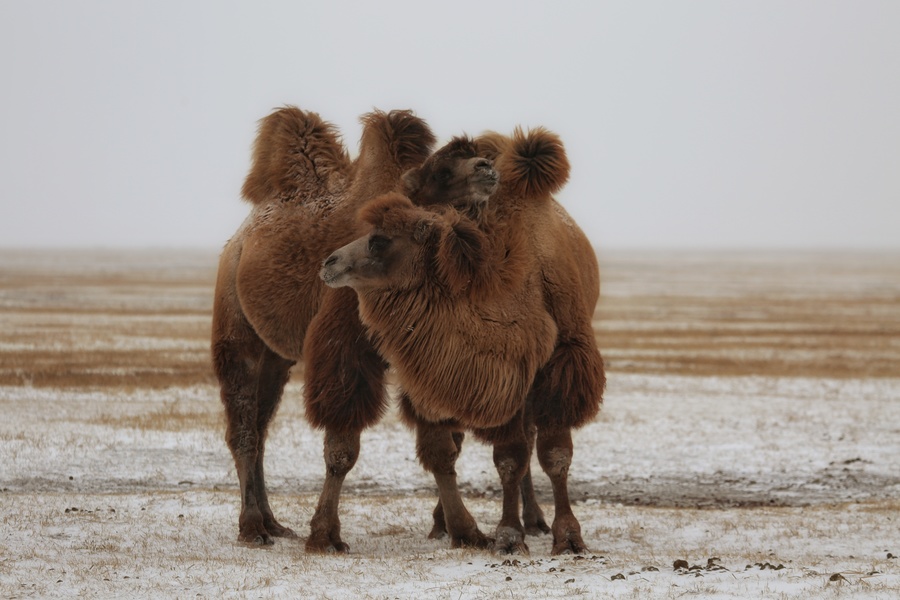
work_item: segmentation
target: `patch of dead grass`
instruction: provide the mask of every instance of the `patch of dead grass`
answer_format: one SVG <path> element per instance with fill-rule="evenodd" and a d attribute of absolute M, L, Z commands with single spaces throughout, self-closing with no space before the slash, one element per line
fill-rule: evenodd
<path fill-rule="evenodd" d="M 605 257 L 603 293 L 595 314 L 596 337 L 610 372 L 708 376 L 861 377 L 900 377 L 900 271 L 894 262 L 880 255 L 797 254 L 784 257 L 642 254 Z M 0 250 L 0 385 L 72 388 L 122 387 L 132 389 L 215 383 L 208 348 L 216 263 L 212 254 L 84 253 L 17 252 Z M 302 376 L 298 365 L 294 372 L 295 381 Z"/>

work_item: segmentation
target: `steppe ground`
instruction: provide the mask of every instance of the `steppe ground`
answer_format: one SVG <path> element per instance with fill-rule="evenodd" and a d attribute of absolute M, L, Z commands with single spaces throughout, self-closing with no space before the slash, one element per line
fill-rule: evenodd
<path fill-rule="evenodd" d="M 427 540 L 435 485 L 415 462 L 413 438 L 392 412 L 364 435 L 360 461 L 347 479 L 341 510 L 348 556 L 307 556 L 302 545 L 324 473 L 321 435 L 303 421 L 301 372 L 296 369 L 269 437 L 266 468 L 276 514 L 301 536 L 261 550 L 236 543 L 239 495 L 209 356 L 210 315 L 216 264 L 215 251 L 0 251 L 0 598 L 36 597 L 607 598 L 900 598 L 900 352 L 900 254 L 871 252 L 783 253 L 601 251 L 602 298 L 595 315 L 597 340 L 607 362 L 609 383 L 602 415 L 576 434 L 571 489 L 590 555 L 551 557 L 548 537 L 529 538 L 530 556 L 495 556 L 485 551 L 451 550 L 446 540 Z M 483 530 L 490 531 L 500 514 L 499 487 L 489 448 L 468 439 L 458 466 L 464 497 Z M 534 461 L 537 492 L 548 516 L 553 516 L 549 484 Z"/>

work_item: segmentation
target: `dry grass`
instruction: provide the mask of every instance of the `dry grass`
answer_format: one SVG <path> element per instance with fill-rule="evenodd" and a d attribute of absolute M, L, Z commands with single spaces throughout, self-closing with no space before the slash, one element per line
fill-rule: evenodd
<path fill-rule="evenodd" d="M 761 255 L 663 255 L 617 254 L 601 255 L 604 279 L 602 299 L 594 316 L 598 342 L 611 372 L 738 376 L 743 375 L 833 377 L 900 377 L 900 255 L 830 253 L 781 257 Z M 55 253 L 2 251 L 0 261 L 0 385 L 79 388 L 122 387 L 132 389 L 214 383 L 209 356 L 210 318 L 216 262 L 215 254 L 200 252 L 164 255 L 171 267 L 149 254 Z"/>

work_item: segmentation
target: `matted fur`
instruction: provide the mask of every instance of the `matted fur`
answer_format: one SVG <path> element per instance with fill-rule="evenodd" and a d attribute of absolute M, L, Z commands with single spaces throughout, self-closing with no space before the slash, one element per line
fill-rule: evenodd
<path fill-rule="evenodd" d="M 526 551 L 517 497 L 521 484 L 529 531 L 548 529 L 533 497 L 527 463 L 536 427 L 538 458 L 553 483 L 556 510 L 553 553 L 587 551 L 567 496 L 567 474 L 573 450 L 570 430 L 592 419 L 599 409 L 605 382 L 602 359 L 594 341 L 591 323 L 599 292 L 598 265 L 586 237 L 551 196 L 568 178 L 569 164 L 558 136 L 540 128 L 525 134 L 518 128 L 512 138 L 488 133 L 476 142 L 480 155 L 494 158 L 501 181 L 488 210 L 466 211 L 477 223 L 452 210 L 440 209 L 430 215 L 397 194 L 379 198 L 359 212 L 373 232 L 336 251 L 323 267 L 323 277 L 333 285 L 354 285 L 360 299 L 360 314 L 381 353 L 394 365 L 402 390 L 401 414 L 417 431 L 417 456 L 434 475 L 441 493 L 433 533 L 444 530 L 444 499 L 450 499 L 453 543 L 481 546 L 485 540 L 459 501 L 453 468 L 462 440 L 447 433 L 465 427 L 494 445 L 494 459 L 504 488 L 503 515 L 497 529 L 497 548 L 508 551 Z"/>
<path fill-rule="evenodd" d="M 593 315 L 599 296 L 599 271 L 593 248 L 584 233 L 552 195 L 565 184 L 569 175 L 569 163 L 562 142 L 556 134 L 539 127 L 525 132 L 518 127 L 510 138 L 494 132 L 483 134 L 476 141 L 482 154 L 495 157 L 495 166 L 500 174 L 500 186 L 490 202 L 501 215 L 500 220 L 516 220 L 527 235 L 526 247 L 534 261 L 532 267 L 536 270 L 546 309 L 551 315 L 558 329 L 558 337 L 552 357 L 540 370 L 531 393 L 535 422 L 539 426 L 579 427 L 593 419 L 599 411 L 605 386 L 605 372 L 592 327 Z"/>
<path fill-rule="evenodd" d="M 530 129 L 527 133 L 520 127 L 516 127 L 512 136 L 508 138 L 495 132 L 488 132 L 479 137 L 476 142 L 482 155 L 495 159 L 497 169 L 501 174 L 501 184 L 509 197 L 515 197 L 520 199 L 533 198 L 549 199 L 551 195 L 559 191 L 569 179 L 570 165 L 562 142 L 558 135 L 542 127 Z"/>
<path fill-rule="evenodd" d="M 322 363 L 306 370 L 316 379 L 304 388 L 305 397 L 320 393 L 305 405 L 311 421 L 334 435 L 349 430 L 356 432 L 379 419 L 386 407 L 383 378 L 386 365 L 364 335 L 358 318 L 355 295 L 325 288 L 318 276 L 319 265 L 327 254 L 356 236 L 358 208 L 373 196 L 398 188 L 402 173 L 418 166 L 430 153 L 435 139 L 427 124 L 409 111 L 374 112 L 364 116 L 359 157 L 351 163 L 335 129 L 313 113 L 287 106 L 262 120 L 254 147 L 253 163 L 244 185 L 244 195 L 254 206 L 249 216 L 226 245 L 220 258 L 213 309 L 211 354 L 227 418 L 226 440 L 235 460 L 241 491 L 240 540 L 270 544 L 272 536 L 293 535 L 276 521 L 269 506 L 263 472 L 263 460 L 267 427 L 277 408 L 292 365 L 303 356 L 309 334 L 319 322 L 327 351 L 315 353 Z M 341 460 L 335 457 L 326 467 L 333 472 Z"/>
<path fill-rule="evenodd" d="M 498 237 L 492 239 L 469 220 L 450 208 L 434 213 L 418 208 L 398 193 L 378 198 L 362 210 L 361 217 L 375 228 L 377 234 L 403 238 L 416 247 L 412 269 L 418 276 L 417 285 L 392 286 L 394 279 L 408 281 L 412 275 L 394 273 L 384 287 L 358 289 L 361 320 L 373 334 L 377 348 L 396 370 L 400 385 L 409 395 L 419 415 L 432 422 L 453 419 L 468 428 L 485 429 L 504 425 L 520 412 L 537 370 L 549 359 L 557 331 L 543 305 L 543 299 L 535 282 L 485 293 L 486 287 L 480 279 L 492 279 L 499 267 L 492 266 L 506 261 L 510 253 L 521 252 L 522 245 L 511 246 Z"/>
<path fill-rule="evenodd" d="M 350 159 L 340 140 L 339 133 L 333 125 L 322 120 L 316 113 L 305 112 L 294 106 L 288 106 L 274 112 L 260 121 L 252 155 L 252 166 L 242 188 L 242 197 L 254 204 L 262 204 L 273 199 L 309 199 L 317 193 L 334 187 L 333 174 L 338 173 L 345 176 L 349 171 Z"/>

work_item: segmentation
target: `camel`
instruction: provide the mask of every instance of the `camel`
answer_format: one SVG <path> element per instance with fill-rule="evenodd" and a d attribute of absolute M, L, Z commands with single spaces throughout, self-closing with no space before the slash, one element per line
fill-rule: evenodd
<path fill-rule="evenodd" d="M 238 541 L 254 544 L 273 544 L 273 537 L 295 537 L 293 530 L 278 523 L 269 504 L 263 469 L 266 434 L 294 365 L 308 356 L 307 344 L 316 352 L 315 360 L 307 361 L 305 395 L 307 414 L 313 424 L 325 429 L 326 480 L 307 543 L 308 550 L 348 550 L 340 539 L 336 499 L 343 477 L 355 461 L 360 430 L 377 421 L 384 409 L 384 363 L 361 330 L 354 293 L 325 287 L 317 276 L 321 262 L 332 250 L 357 237 L 356 210 L 372 197 L 398 188 L 413 196 L 429 185 L 430 196 L 463 206 L 468 195 L 476 206 L 497 188 L 497 176 L 490 161 L 473 156 L 471 140 L 453 141 L 432 156 L 435 137 L 425 122 L 410 111 L 373 112 L 363 116 L 359 156 L 351 162 L 335 127 L 310 112 L 287 106 L 262 119 L 254 146 L 252 165 L 241 192 L 252 205 L 251 212 L 221 253 L 214 298 L 211 351 L 227 422 L 226 441 L 234 459 L 241 492 Z M 318 331 L 320 336 L 308 343 L 309 332 Z M 319 353 L 316 344 L 328 347 Z"/>
<path fill-rule="evenodd" d="M 328 286 L 353 288 L 358 295 L 360 316 L 381 354 L 395 367 L 402 390 L 401 406 L 405 419 L 417 429 L 417 453 L 424 467 L 435 475 L 440 499 L 435 512 L 435 529 L 440 529 L 441 521 L 475 527 L 458 494 L 454 467 L 460 448 L 459 429 L 472 429 L 477 437 L 494 444 L 494 461 L 503 485 L 503 514 L 496 530 L 495 551 L 527 552 L 517 496 L 521 488 L 527 513 L 528 464 L 535 435 L 539 459 L 553 486 L 556 512 L 552 528 L 554 554 L 587 551 L 568 498 L 567 475 L 572 455 L 571 428 L 586 424 L 598 412 L 605 383 L 602 359 L 596 347 L 591 322 L 600 287 L 596 260 L 587 238 L 551 196 L 568 178 L 568 162 L 558 136 L 539 128 L 526 135 L 518 129 L 511 138 L 489 133 L 480 139 L 486 155 L 494 155 L 502 181 L 489 210 L 477 215 L 477 225 L 450 210 L 428 213 L 397 194 L 383 196 L 361 210 L 361 220 L 369 225 L 369 233 L 332 253 L 325 262 L 320 276 Z M 531 522 L 542 523 L 542 515 L 532 507 Z"/>

